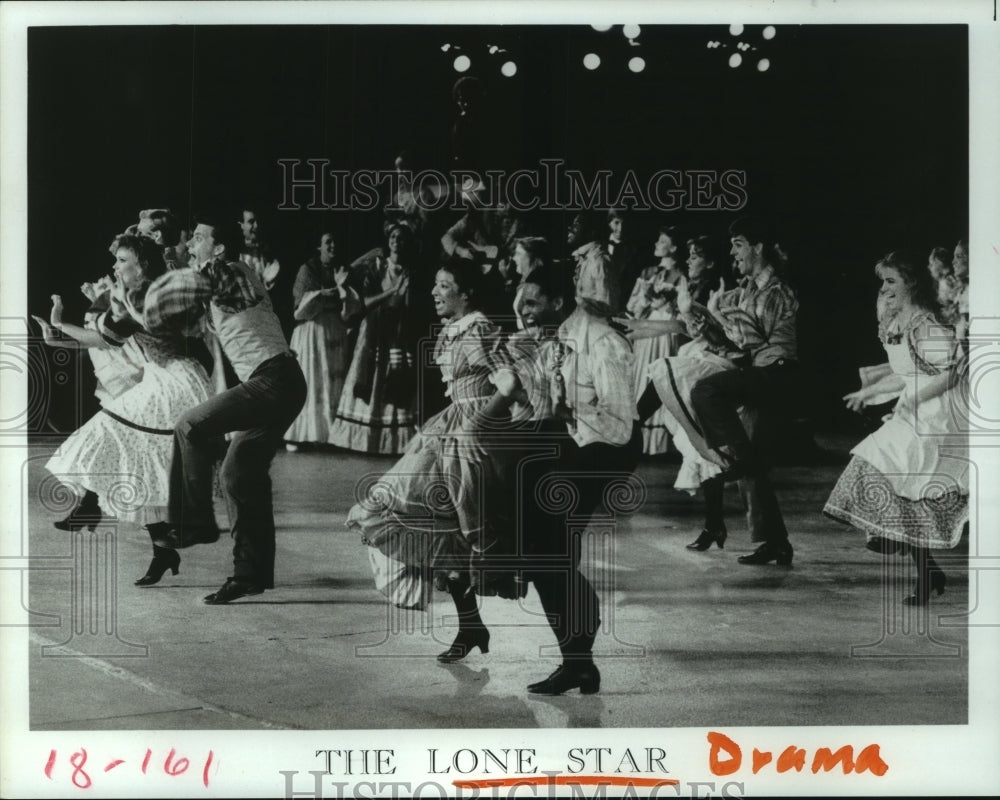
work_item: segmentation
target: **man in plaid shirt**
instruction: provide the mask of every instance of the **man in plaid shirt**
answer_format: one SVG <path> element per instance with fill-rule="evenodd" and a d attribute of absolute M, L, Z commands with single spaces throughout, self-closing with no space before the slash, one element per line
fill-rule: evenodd
<path fill-rule="evenodd" d="M 691 401 L 707 441 L 731 466 L 720 475 L 703 483 L 707 498 L 714 497 L 720 505 L 725 481 L 740 478 L 740 490 L 745 499 L 752 541 L 760 545 L 754 552 L 737 559 L 741 564 L 791 563 L 793 551 L 761 451 L 753 443 L 737 412 L 741 406 L 771 414 L 783 407 L 800 391 L 796 327 L 798 302 L 793 291 L 775 272 L 770 238 L 761 224 L 749 218 L 737 219 L 729 228 L 735 265 L 745 279 L 737 289 L 725 293 L 724 286 L 710 296 L 707 310 L 744 357 L 738 369 L 721 371 L 700 380 L 691 391 Z"/>
<path fill-rule="evenodd" d="M 219 535 L 214 516 L 212 496 L 213 465 L 227 434 L 233 434 L 220 472 L 230 514 L 235 571 L 219 590 L 205 597 L 206 604 L 221 604 L 273 588 L 275 535 L 269 467 L 284 433 L 303 407 L 307 386 L 296 357 L 289 348 L 261 277 L 245 264 L 227 261 L 222 229 L 214 219 L 199 220 L 188 243 L 192 268 L 168 272 L 152 283 L 146 298 L 144 325 L 150 330 L 190 329 L 204 314 L 241 382 L 188 412 L 176 423 L 167 520 L 148 526 L 155 545 L 176 548 L 217 540 Z"/>

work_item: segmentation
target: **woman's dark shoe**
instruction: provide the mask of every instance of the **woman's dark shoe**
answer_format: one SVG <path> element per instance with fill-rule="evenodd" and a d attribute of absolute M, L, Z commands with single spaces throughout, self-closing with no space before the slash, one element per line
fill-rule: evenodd
<path fill-rule="evenodd" d="M 531 694 L 558 695 L 572 689 L 579 688 L 581 694 L 595 694 L 599 692 L 601 676 L 599 670 L 591 660 L 586 662 L 565 662 L 559 667 L 545 680 L 529 685 L 527 689 Z"/>
<path fill-rule="evenodd" d="M 463 659 L 471 652 L 473 648 L 478 647 L 483 655 L 489 652 L 490 632 L 484 628 L 474 628 L 472 629 L 460 629 L 449 649 L 439 654 L 436 659 L 441 663 L 454 663 Z"/>
<path fill-rule="evenodd" d="M 724 543 L 727 537 L 727 531 L 723 529 L 716 531 L 711 531 L 705 528 L 698 536 L 696 540 L 686 545 L 686 549 L 697 551 L 704 551 L 709 549 L 714 542 L 720 550 L 724 548 Z"/>
<path fill-rule="evenodd" d="M 94 492 L 87 490 L 79 503 L 67 517 L 53 523 L 55 528 L 64 531 L 75 531 L 85 527 L 92 532 L 103 518 L 103 513 L 98 503 L 98 496 Z"/>
<path fill-rule="evenodd" d="M 134 582 L 136 586 L 147 586 L 157 584 L 168 569 L 176 576 L 179 571 L 180 556 L 176 551 L 154 545 L 154 555 L 145 575 Z"/>
<path fill-rule="evenodd" d="M 787 540 L 779 543 L 766 542 L 760 546 L 752 553 L 738 558 L 738 563 L 752 565 L 764 565 L 774 561 L 779 565 L 786 566 L 791 564 L 793 553 L 792 547 Z"/>
<path fill-rule="evenodd" d="M 928 604 L 931 592 L 935 592 L 939 596 L 943 594 L 946 582 L 945 573 L 935 566 L 923 573 L 919 573 L 915 586 L 914 594 L 908 596 L 903 599 L 904 604 L 910 606 L 923 606 Z"/>

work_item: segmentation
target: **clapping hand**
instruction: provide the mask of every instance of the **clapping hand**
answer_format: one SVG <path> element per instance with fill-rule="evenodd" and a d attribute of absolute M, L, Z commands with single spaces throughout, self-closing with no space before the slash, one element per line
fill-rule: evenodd
<path fill-rule="evenodd" d="M 676 300 L 678 312 L 682 314 L 686 314 L 690 311 L 692 304 L 692 299 L 688 289 L 687 282 L 683 281 L 679 287 Z"/>
<path fill-rule="evenodd" d="M 720 280 L 720 285 L 718 289 L 710 292 L 707 305 L 708 311 L 714 315 L 719 314 L 719 304 L 726 291 L 725 280 Z"/>

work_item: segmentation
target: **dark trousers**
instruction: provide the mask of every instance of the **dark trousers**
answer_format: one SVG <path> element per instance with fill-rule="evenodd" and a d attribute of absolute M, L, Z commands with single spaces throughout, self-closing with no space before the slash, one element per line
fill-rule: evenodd
<path fill-rule="evenodd" d="M 768 475 L 768 449 L 780 425 L 777 421 L 795 406 L 792 400 L 801 389 L 798 364 L 793 361 L 782 359 L 765 367 L 748 367 L 716 373 L 701 380 L 692 389 L 691 402 L 709 446 L 715 448 L 726 447 L 747 472 L 739 481 L 740 492 L 747 509 L 747 518 L 752 542 L 778 543 L 786 541 L 788 536 L 775 492 Z M 743 405 L 757 412 L 752 431 L 748 433 L 740 419 L 737 409 Z"/>
<path fill-rule="evenodd" d="M 535 444 L 541 451 L 550 444 L 559 454 L 545 457 L 527 455 L 521 464 L 521 547 L 529 567 L 523 576 L 533 582 L 564 660 L 589 660 L 600 623 L 600 605 L 596 591 L 580 570 L 582 540 L 589 518 L 603 501 L 605 492 L 611 481 L 633 471 L 641 451 L 641 428 L 636 424 L 630 443 L 621 447 L 600 443 L 580 447 L 564 431 L 565 425 L 559 423 Z"/>
<path fill-rule="evenodd" d="M 228 507 L 234 544 L 234 577 L 273 588 L 275 541 L 270 465 L 286 430 L 301 410 L 306 397 L 306 384 L 298 361 L 291 355 L 277 357 L 265 362 L 244 382 L 212 398 L 188 412 L 175 424 L 173 461 L 171 467 L 168 521 L 184 528 L 215 527 L 212 486 L 214 462 L 225 446 L 224 435 L 235 431 L 221 466 L 220 475 Z"/>

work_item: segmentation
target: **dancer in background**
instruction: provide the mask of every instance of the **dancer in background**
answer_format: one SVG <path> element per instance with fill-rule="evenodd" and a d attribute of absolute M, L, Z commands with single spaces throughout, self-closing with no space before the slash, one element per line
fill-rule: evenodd
<path fill-rule="evenodd" d="M 886 312 L 878 331 L 893 371 L 877 384 L 846 396 L 847 406 L 856 411 L 875 391 L 902 390 L 890 419 L 851 451 L 852 459 L 839 479 L 823 509 L 826 514 L 864 531 L 869 549 L 889 553 L 907 549 L 913 559 L 917 572 L 914 591 L 902 601 L 910 605 L 926 605 L 932 591 L 942 595 L 947 580 L 929 551 L 955 547 L 968 520 L 968 488 L 967 431 L 963 430 L 962 396 L 954 380 L 954 365 L 959 352 L 954 329 L 939 322 L 936 288 L 927 269 L 902 254 L 893 251 L 875 265 Z"/>
<path fill-rule="evenodd" d="M 350 273 L 344 266 L 335 264 L 335 243 L 332 233 L 322 233 L 317 255 L 309 259 L 299 270 L 293 290 L 296 325 L 291 338 L 291 348 L 297 355 L 305 377 L 308 389 L 305 405 L 299 415 L 285 434 L 286 448 L 291 451 L 297 450 L 297 442 L 328 444 L 350 358 L 347 320 L 351 312 L 347 284 Z"/>
<path fill-rule="evenodd" d="M 625 309 L 633 319 L 664 320 L 677 319 L 677 291 L 686 284 L 686 277 L 679 263 L 678 246 L 680 235 L 676 228 L 661 228 L 654 246 L 654 256 L 659 259 L 658 263 L 642 271 L 636 281 Z M 668 332 L 634 341 L 635 383 L 638 401 L 647 383 L 649 368 L 658 360 L 675 355 L 683 337 L 680 332 Z M 668 452 L 670 448 L 669 422 L 664 411 L 658 410 L 647 419 L 642 419 L 643 454 L 656 455 Z"/>
<path fill-rule="evenodd" d="M 361 318 L 357 341 L 329 438 L 331 444 L 354 451 L 389 455 L 402 453 L 415 432 L 416 379 L 415 374 L 417 336 L 413 328 L 413 304 L 424 302 L 424 298 L 414 298 L 410 286 L 414 255 L 412 251 L 413 237 L 409 227 L 395 223 L 388 232 L 388 256 L 374 255 L 370 261 L 352 264 L 353 276 L 348 286 L 349 297 L 343 301 L 352 308 L 345 318 L 352 324 Z"/>

